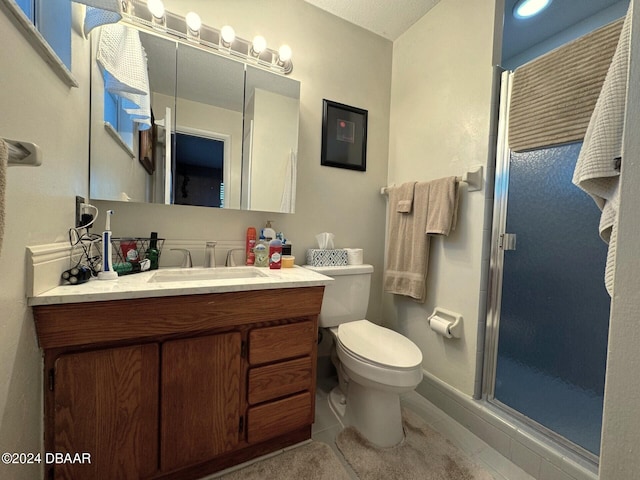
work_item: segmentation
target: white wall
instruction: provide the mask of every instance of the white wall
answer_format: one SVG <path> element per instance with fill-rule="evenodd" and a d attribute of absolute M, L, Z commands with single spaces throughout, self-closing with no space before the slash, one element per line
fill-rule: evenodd
<path fill-rule="evenodd" d="M 495 5 L 493 1 L 443 0 L 394 43 L 389 165 L 389 183 L 400 184 L 407 181 L 426 181 L 448 176 L 461 176 L 472 165 L 482 165 L 486 168 L 489 154 Z M 395 319 L 396 328 L 410 337 L 422 349 L 424 369 L 455 388 L 469 395 L 474 393 L 482 254 L 483 221 L 485 206 L 485 190 L 468 193 L 466 185 L 461 185 L 457 229 L 447 237 L 432 238 L 427 280 L 427 298 L 424 305 L 400 296 L 385 295 L 385 314 L 390 320 Z M 460 313 L 463 317 L 464 333 L 460 339 L 445 339 L 429 329 L 427 318 L 436 306 Z"/>
<path fill-rule="evenodd" d="M 4 241 L 0 258 L 0 387 L 0 452 L 42 452 L 42 360 L 36 339 L 33 317 L 25 297 L 25 246 L 67 240 L 67 229 L 73 225 L 75 213 L 75 194 L 88 196 L 88 101 L 89 91 L 88 50 L 78 32 L 72 34 L 73 49 L 72 72 L 79 84 L 80 88 L 70 88 L 51 70 L 9 19 L 4 11 L 0 11 L 0 137 L 33 142 L 42 147 L 43 163 L 41 167 L 9 167 L 7 177 Z M 15 480 L 32 480 L 40 477 L 39 465 L 2 465 L 0 469 L 0 477 Z"/>
<path fill-rule="evenodd" d="M 634 1 L 629 89 L 626 105 L 634 107 L 627 108 L 622 172 L 620 183 L 620 197 L 619 224 L 613 296 L 611 310 L 604 403 L 603 427 L 600 463 L 600 480 L 636 480 L 640 471 L 640 418 L 638 414 L 640 393 L 640 331 L 637 326 L 640 316 L 640 258 L 638 254 L 640 234 L 640 211 L 638 207 L 640 176 L 640 104 L 640 10 L 638 3 Z"/>

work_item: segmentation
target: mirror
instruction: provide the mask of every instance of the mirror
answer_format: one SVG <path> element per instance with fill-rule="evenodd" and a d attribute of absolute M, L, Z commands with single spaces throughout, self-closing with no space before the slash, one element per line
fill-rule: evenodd
<path fill-rule="evenodd" d="M 201 48 L 140 29 L 140 39 L 147 56 L 153 128 L 139 133 L 135 127 L 127 129 L 105 122 L 109 96 L 105 96 L 104 79 L 95 59 L 97 46 L 93 44 L 91 83 L 90 198 L 100 200 L 193 205 L 235 209 L 293 213 L 295 208 L 296 164 L 300 89 L 298 81 L 211 53 Z"/>

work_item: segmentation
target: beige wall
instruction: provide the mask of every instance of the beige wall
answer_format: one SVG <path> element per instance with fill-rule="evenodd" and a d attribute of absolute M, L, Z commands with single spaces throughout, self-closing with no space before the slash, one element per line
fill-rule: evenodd
<path fill-rule="evenodd" d="M 461 176 L 470 166 L 484 165 L 485 173 L 489 154 L 492 81 L 492 55 L 495 6 L 493 1 L 446 0 L 439 3 L 394 43 L 389 165 L 389 182 L 398 185 L 407 181 L 426 181 L 448 176 Z M 471 192 L 462 184 L 456 230 L 447 237 L 432 238 L 427 280 L 427 299 L 424 305 L 399 296 L 385 296 L 385 314 L 398 330 L 409 336 L 423 351 L 423 369 L 470 396 L 474 393 L 482 255 L 482 240 L 486 190 Z M 460 339 L 446 339 L 430 330 L 427 318 L 437 306 L 462 314 L 464 331 Z"/>
<path fill-rule="evenodd" d="M 600 480 L 636 480 L 640 471 L 640 458 L 638 451 L 640 444 L 640 374 L 640 331 L 637 326 L 640 316 L 640 255 L 638 255 L 640 234 L 640 210 L 638 206 L 638 187 L 640 180 L 640 102 L 640 14 L 638 4 L 634 1 L 630 72 L 627 104 L 635 107 L 627 109 L 626 118 L 622 174 L 620 182 L 620 199 L 619 224 L 614 283 L 615 294 L 612 301 L 608 345 L 607 371 L 606 371 L 602 438 L 600 464 Z"/>
<path fill-rule="evenodd" d="M 87 162 L 88 138 L 88 54 L 81 37 L 75 31 L 72 36 L 74 50 L 72 71 L 81 88 L 70 88 L 49 68 L 3 11 L 0 11 L 0 136 L 13 139 L 34 142 L 42 148 L 43 162 L 41 167 L 9 167 L 7 177 L 4 239 L 0 259 L 0 452 L 41 452 L 42 436 L 42 360 L 36 339 L 32 311 L 26 306 L 25 289 L 25 246 L 67 240 L 67 229 L 73 224 L 75 213 L 75 195 L 88 195 L 88 166 Z M 32 480 L 38 478 L 40 468 L 37 464 L 32 466 L 14 465 L 0 465 L 0 478 Z"/>

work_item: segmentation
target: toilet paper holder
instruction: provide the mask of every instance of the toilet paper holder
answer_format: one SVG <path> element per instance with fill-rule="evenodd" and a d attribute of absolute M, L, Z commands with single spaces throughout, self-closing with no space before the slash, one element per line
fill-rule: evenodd
<path fill-rule="evenodd" d="M 439 307 L 436 307 L 433 312 L 428 318 L 430 328 L 440 334 L 448 338 L 460 338 L 462 331 L 462 315 Z"/>

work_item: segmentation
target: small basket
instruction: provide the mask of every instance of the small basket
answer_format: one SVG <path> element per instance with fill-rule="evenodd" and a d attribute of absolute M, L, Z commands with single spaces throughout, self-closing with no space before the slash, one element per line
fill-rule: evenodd
<path fill-rule="evenodd" d="M 111 238 L 112 250 L 112 260 L 113 264 L 124 263 L 132 260 L 133 259 L 126 254 L 130 250 L 135 250 L 137 253 L 134 258 L 138 261 L 147 258 L 147 253 L 151 245 L 152 238 L 137 238 Z M 165 239 L 157 238 L 156 241 L 156 248 L 158 252 L 158 261 L 160 257 L 163 245 Z"/>

